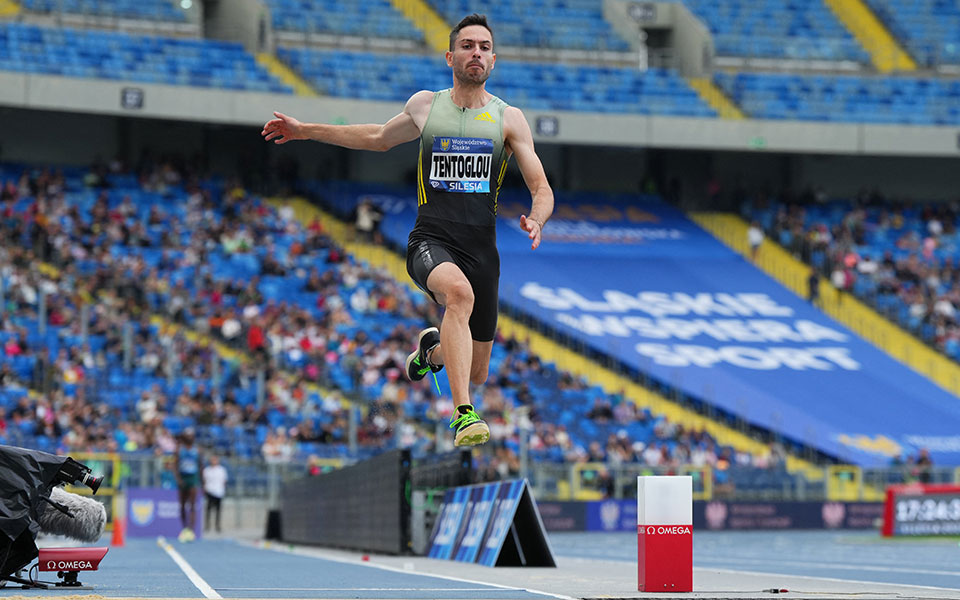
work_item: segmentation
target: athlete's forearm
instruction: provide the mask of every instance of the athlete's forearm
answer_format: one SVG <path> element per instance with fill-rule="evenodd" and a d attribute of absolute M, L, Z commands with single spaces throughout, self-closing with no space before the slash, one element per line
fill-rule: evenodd
<path fill-rule="evenodd" d="M 329 144 L 336 145 L 352 149 L 369 150 L 382 150 L 381 137 L 382 125 L 372 124 L 342 125 L 334 125 L 318 123 L 303 123 L 302 132 L 308 139 Z"/>
<path fill-rule="evenodd" d="M 537 190 L 532 192 L 532 204 L 529 218 L 538 222 L 542 225 L 545 224 L 552 214 L 554 207 L 554 196 L 552 190 L 549 185 L 542 185 Z"/>

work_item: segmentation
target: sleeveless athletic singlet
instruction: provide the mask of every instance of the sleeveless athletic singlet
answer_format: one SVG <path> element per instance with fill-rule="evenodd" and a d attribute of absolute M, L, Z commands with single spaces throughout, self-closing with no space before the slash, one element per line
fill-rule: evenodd
<path fill-rule="evenodd" d="M 421 133 L 417 180 L 418 196 L 418 218 L 408 240 L 407 269 L 418 286 L 429 294 L 426 281 L 433 268 L 444 261 L 452 261 L 460 268 L 470 282 L 475 294 L 474 311 L 469 321 L 474 340 L 492 341 L 496 329 L 499 274 L 499 256 L 496 245 L 497 196 L 510 158 L 504 145 L 503 116 L 507 104 L 495 96 L 481 109 L 463 109 L 452 101 L 450 89 L 435 92 L 428 117 Z"/>

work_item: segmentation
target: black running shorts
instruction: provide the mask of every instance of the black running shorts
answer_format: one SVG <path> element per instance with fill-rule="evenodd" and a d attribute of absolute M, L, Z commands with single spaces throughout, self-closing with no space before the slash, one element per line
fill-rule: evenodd
<path fill-rule="evenodd" d="M 481 342 L 493 341 L 496 332 L 498 309 L 498 287 L 500 271 L 499 255 L 495 244 L 495 228 L 493 232 L 493 244 L 489 241 L 490 235 L 485 226 L 478 237 L 471 226 L 446 222 L 457 230 L 458 237 L 471 239 L 459 240 L 457 244 L 450 244 L 449 227 L 434 236 L 429 230 L 437 230 L 433 227 L 424 227 L 424 219 L 418 219 L 417 227 L 411 232 L 408 243 L 406 263 L 408 273 L 414 282 L 436 302 L 435 296 L 427 287 L 427 279 L 436 266 L 445 262 L 453 263 L 462 271 L 471 285 L 475 300 L 469 323 L 472 339 Z"/>

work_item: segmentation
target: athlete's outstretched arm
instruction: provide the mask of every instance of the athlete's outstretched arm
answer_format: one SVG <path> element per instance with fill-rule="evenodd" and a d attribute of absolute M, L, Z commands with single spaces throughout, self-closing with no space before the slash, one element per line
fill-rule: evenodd
<path fill-rule="evenodd" d="M 295 140 L 312 140 L 353 149 L 385 151 L 395 146 L 418 138 L 431 102 L 433 93 L 425 90 L 416 93 L 408 100 L 402 112 L 383 124 L 335 125 L 316 123 L 303 123 L 294 118 L 278 112 L 274 113 L 275 118 L 265 124 L 261 133 L 265 140 L 280 144 Z"/>
<path fill-rule="evenodd" d="M 531 249 L 536 249 L 541 243 L 543 226 L 553 213 L 554 199 L 552 190 L 548 182 L 541 162 L 535 151 L 532 134 L 528 124 L 521 111 L 514 107 L 508 107 L 504 114 L 504 129 L 507 144 L 515 156 L 522 175 L 532 197 L 532 205 L 529 216 L 521 215 L 520 224 L 532 241 Z"/>

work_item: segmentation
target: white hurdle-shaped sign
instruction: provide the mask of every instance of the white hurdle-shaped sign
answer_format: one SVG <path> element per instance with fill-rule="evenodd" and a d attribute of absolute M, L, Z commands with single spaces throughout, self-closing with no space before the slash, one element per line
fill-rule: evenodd
<path fill-rule="evenodd" d="M 693 590 L 692 549 L 692 478 L 688 476 L 638 476 L 638 590 L 644 592 L 689 592 Z"/>

